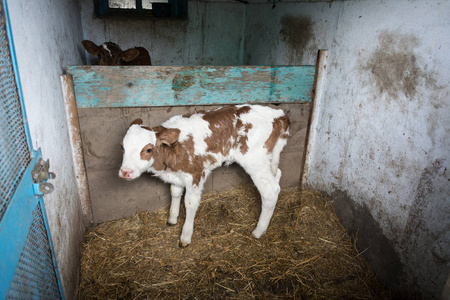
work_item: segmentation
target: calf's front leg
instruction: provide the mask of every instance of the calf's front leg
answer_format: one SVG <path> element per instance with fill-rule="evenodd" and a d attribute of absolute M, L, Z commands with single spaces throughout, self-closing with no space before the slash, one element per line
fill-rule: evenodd
<path fill-rule="evenodd" d="M 170 189 L 171 195 L 171 204 L 169 213 L 169 217 L 167 223 L 169 225 L 173 225 L 177 224 L 177 220 L 179 215 L 180 205 L 181 198 L 184 190 L 184 187 L 177 186 L 175 185 L 171 185 Z"/>
<path fill-rule="evenodd" d="M 186 192 L 184 200 L 185 204 L 186 212 L 186 217 L 185 222 L 183 226 L 182 231 L 180 238 L 180 247 L 184 248 L 188 246 L 191 242 L 194 227 L 194 223 L 195 215 L 200 203 L 201 197 L 202 189 L 198 187 L 194 187 L 186 187 Z"/>

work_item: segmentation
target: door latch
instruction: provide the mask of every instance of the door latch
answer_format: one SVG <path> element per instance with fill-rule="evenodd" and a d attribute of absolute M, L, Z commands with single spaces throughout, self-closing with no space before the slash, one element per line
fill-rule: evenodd
<path fill-rule="evenodd" d="M 54 172 L 49 172 L 50 165 L 49 167 L 49 160 L 45 161 L 41 158 L 40 158 L 33 169 L 32 173 L 33 183 L 33 188 L 35 195 L 42 195 L 52 193 L 55 187 L 50 183 L 46 180 L 57 178 Z"/>

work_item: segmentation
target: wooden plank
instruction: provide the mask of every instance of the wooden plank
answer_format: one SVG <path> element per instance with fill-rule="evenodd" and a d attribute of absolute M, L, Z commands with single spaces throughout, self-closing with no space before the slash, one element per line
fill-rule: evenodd
<path fill-rule="evenodd" d="M 312 156 L 315 150 L 313 148 L 316 143 L 316 128 L 318 128 L 318 125 L 320 113 L 319 109 L 323 106 L 323 95 L 326 77 L 326 72 L 328 56 L 328 50 L 320 50 L 319 52 L 317 64 L 317 73 L 315 83 L 314 94 L 314 98 L 311 104 L 311 107 L 309 119 L 308 130 L 305 141 L 306 141 L 306 149 L 305 154 L 303 160 L 303 164 L 301 173 L 302 175 L 300 182 L 300 188 L 307 188 L 308 181 L 312 159 Z"/>
<path fill-rule="evenodd" d="M 311 101 L 315 72 L 315 66 L 191 66 L 184 67 L 146 66 L 110 67 L 100 66 L 67 66 L 67 73 L 73 76 L 77 104 L 78 108 L 111 107 L 182 106 L 187 105 L 215 105 L 249 103 L 303 103 Z"/>
<path fill-rule="evenodd" d="M 83 151 L 83 147 L 81 137 L 81 132 L 79 123 L 78 112 L 75 99 L 74 89 L 72 77 L 69 75 L 61 75 L 61 81 L 64 99 L 65 108 L 71 144 L 75 175 L 82 211 L 85 226 L 87 227 L 92 225 L 94 221 L 93 216 L 90 195 Z"/>

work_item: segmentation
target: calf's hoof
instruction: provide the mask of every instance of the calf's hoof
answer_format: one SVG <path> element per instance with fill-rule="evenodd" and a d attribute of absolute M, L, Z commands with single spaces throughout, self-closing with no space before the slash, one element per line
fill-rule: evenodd
<path fill-rule="evenodd" d="M 181 248 L 185 248 L 189 246 L 191 244 L 183 243 L 180 241 L 179 244 L 180 249 Z"/>
<path fill-rule="evenodd" d="M 174 226 L 178 223 L 170 223 L 168 220 L 166 223 L 167 226 Z"/>
<path fill-rule="evenodd" d="M 255 229 L 252 233 L 253 236 L 258 239 L 266 232 L 261 230 Z"/>

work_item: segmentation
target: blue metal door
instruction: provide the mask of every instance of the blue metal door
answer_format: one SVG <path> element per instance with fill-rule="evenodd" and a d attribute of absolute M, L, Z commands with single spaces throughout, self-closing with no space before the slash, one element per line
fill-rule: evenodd
<path fill-rule="evenodd" d="M 45 164 L 41 158 L 41 153 L 32 149 L 21 92 L 7 10 L 6 0 L 2 0 L 0 4 L 0 299 L 62 299 L 63 295 L 50 238 L 42 194 L 48 191 L 50 184 L 36 176 Z"/>

